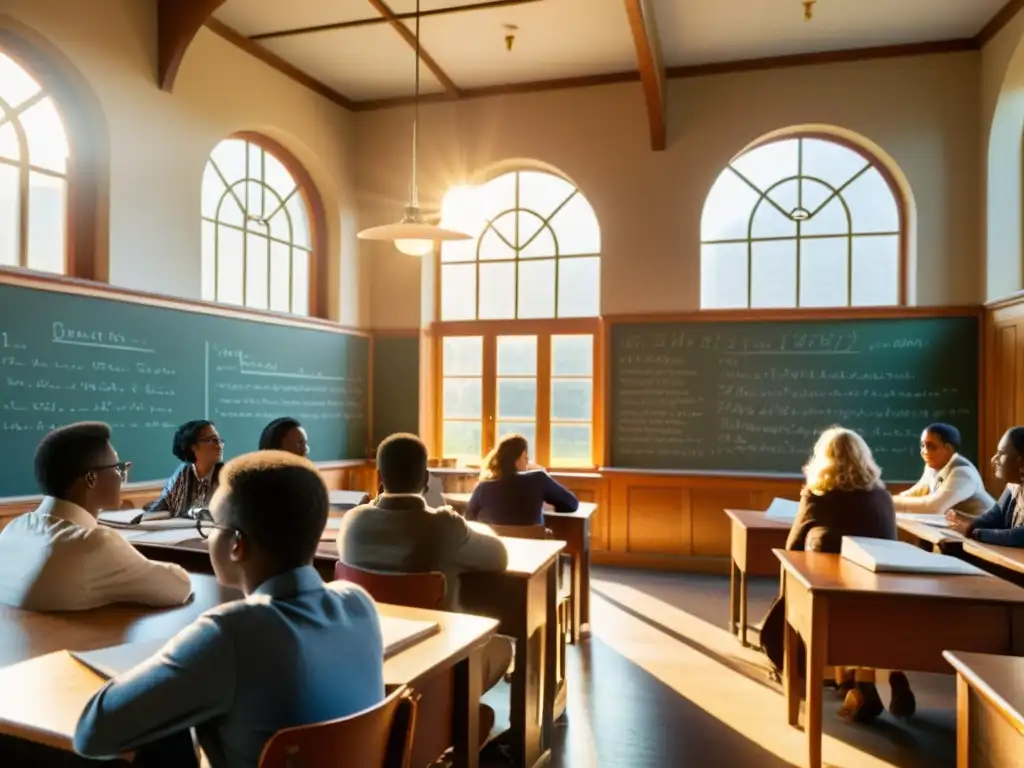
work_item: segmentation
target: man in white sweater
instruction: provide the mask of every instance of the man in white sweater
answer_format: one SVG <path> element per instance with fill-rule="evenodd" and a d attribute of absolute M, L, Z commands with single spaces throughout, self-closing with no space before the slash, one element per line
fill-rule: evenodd
<path fill-rule="evenodd" d="M 82 610 L 120 601 L 155 606 L 170 606 L 183 604 L 192 593 L 189 575 L 178 565 L 148 561 L 115 530 L 98 525 L 97 518 L 101 509 L 120 509 L 120 489 L 130 464 L 120 461 L 110 442 L 110 427 L 100 422 L 72 424 L 50 432 L 40 443 L 35 456 L 35 478 L 45 497 L 37 509 L 14 519 L 0 531 L 0 603 L 32 611 Z"/>
<path fill-rule="evenodd" d="M 935 423 L 926 427 L 921 436 L 921 454 L 926 466 L 922 478 L 913 487 L 894 497 L 895 508 L 897 512 L 929 514 L 944 514 L 951 509 L 964 516 L 973 518 L 990 509 L 996 502 L 987 492 L 979 472 L 971 462 L 959 454 L 961 439 L 959 431 L 949 424 Z"/>

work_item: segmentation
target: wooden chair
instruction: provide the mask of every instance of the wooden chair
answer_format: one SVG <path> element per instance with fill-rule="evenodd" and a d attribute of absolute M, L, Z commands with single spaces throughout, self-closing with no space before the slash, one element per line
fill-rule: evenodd
<path fill-rule="evenodd" d="M 326 722 L 283 729 L 274 734 L 263 748 L 258 764 L 259 768 L 409 768 L 413 733 L 416 722 L 418 695 L 402 685 L 379 705 L 347 717 Z"/>
<path fill-rule="evenodd" d="M 365 570 L 339 562 L 335 565 L 335 578 L 352 582 L 364 588 L 378 602 L 425 609 L 437 609 L 442 603 L 445 593 L 446 586 L 444 574 L 437 572 L 431 572 L 408 574 Z"/>

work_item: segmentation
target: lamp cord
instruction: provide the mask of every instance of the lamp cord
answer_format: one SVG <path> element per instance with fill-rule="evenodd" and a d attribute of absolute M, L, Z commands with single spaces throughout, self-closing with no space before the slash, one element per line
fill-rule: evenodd
<path fill-rule="evenodd" d="M 412 173 L 411 196 L 411 206 L 418 208 L 418 180 L 417 176 L 418 156 L 418 129 L 419 107 L 420 73 L 420 0 L 416 0 L 415 31 L 415 65 L 414 116 L 412 138 Z"/>

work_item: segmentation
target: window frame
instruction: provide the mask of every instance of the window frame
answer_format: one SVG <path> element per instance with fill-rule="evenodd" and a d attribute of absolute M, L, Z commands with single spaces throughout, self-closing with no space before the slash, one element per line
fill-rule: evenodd
<path fill-rule="evenodd" d="M 909 221 L 907 199 L 890 167 L 866 146 L 846 137 L 822 131 L 801 131 L 773 135 L 754 142 L 732 157 L 717 175 L 705 195 L 701 210 L 702 215 L 712 188 L 723 173 L 739 159 L 765 145 L 794 140 L 819 140 L 843 147 L 862 157 L 869 166 L 877 171 L 889 189 L 896 205 L 899 230 L 897 236 L 898 248 L 897 299 L 895 304 L 882 306 L 904 307 L 908 305 L 909 259 Z M 750 213 L 748 224 L 748 237 L 744 241 L 747 245 L 747 307 L 699 307 L 702 312 L 796 311 L 801 312 L 844 309 L 864 310 L 876 307 L 849 304 L 834 306 L 808 306 L 799 304 L 799 257 L 797 263 L 797 302 L 794 306 L 780 307 L 756 307 L 750 305 L 752 272 L 751 244 L 756 241 L 749 233 L 759 205 L 765 200 L 763 195 Z M 846 236 L 850 243 L 847 267 L 847 275 L 851 273 L 853 239 L 860 237 L 871 237 L 871 233 L 851 233 Z M 837 190 L 836 195 L 843 207 L 848 208 L 842 197 L 842 190 L 865 171 L 861 171 Z M 799 167 L 797 178 L 803 178 L 803 145 L 798 147 Z M 700 254 L 705 244 L 714 244 L 721 241 L 705 241 L 701 231 L 699 240 Z M 791 179 L 787 178 L 774 181 L 773 187 Z M 848 298 L 853 292 L 852 281 L 847 288 Z M 796 237 L 798 255 L 801 236 Z M 705 277 L 701 269 L 701 289 Z"/>
<path fill-rule="evenodd" d="M 299 195 L 305 207 L 309 221 L 310 245 L 308 271 L 308 315 L 241 305 L 228 304 L 212 298 L 213 303 L 235 306 L 244 311 L 262 311 L 296 317 L 304 316 L 328 319 L 329 288 L 326 240 L 326 219 L 323 201 L 311 176 L 299 160 L 283 145 L 264 134 L 252 131 L 238 131 L 227 136 L 217 142 L 207 155 L 203 168 L 204 175 L 212 156 L 213 149 L 223 141 L 234 139 L 244 141 L 257 146 L 280 162 L 294 180 Z M 203 223 L 212 222 L 217 226 L 216 220 L 205 217 L 200 209 L 200 229 Z M 216 258 L 213 266 L 216 274 Z M 243 281 L 245 266 L 243 262 Z"/>

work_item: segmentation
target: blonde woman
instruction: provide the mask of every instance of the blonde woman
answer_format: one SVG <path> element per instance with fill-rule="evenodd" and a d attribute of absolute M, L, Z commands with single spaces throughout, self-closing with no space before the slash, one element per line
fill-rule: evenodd
<path fill-rule="evenodd" d="M 841 427 L 832 427 L 824 432 L 817 441 L 811 458 L 804 468 L 806 483 L 801 494 L 800 506 L 787 541 L 786 549 L 833 553 L 839 553 L 843 536 L 856 536 L 896 540 L 897 533 L 893 500 L 880 479 L 881 473 L 864 439 L 855 432 Z M 874 670 L 836 669 L 836 681 L 846 697 L 839 716 L 852 721 L 867 722 L 880 715 L 884 707 L 875 685 Z M 889 680 L 892 693 L 889 710 L 896 717 L 909 717 L 915 711 L 916 703 L 907 678 L 902 672 L 891 672 Z"/>

